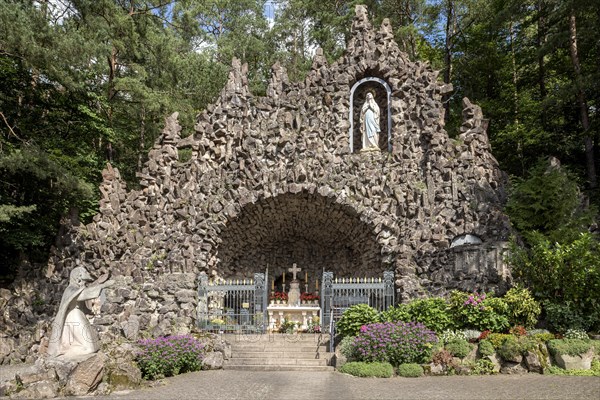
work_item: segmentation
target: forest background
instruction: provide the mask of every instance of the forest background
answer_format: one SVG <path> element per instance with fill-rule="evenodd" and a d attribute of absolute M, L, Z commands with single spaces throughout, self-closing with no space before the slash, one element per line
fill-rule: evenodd
<path fill-rule="evenodd" d="M 44 265 L 57 234 L 63 214 L 76 207 L 82 222 L 89 222 L 97 210 L 101 172 L 107 161 L 118 167 L 130 188 L 136 187 L 136 177 L 168 114 L 178 110 L 185 137 L 192 133 L 195 116 L 217 97 L 226 80 L 233 56 L 248 64 L 251 91 L 256 95 L 264 95 L 272 63 L 281 62 L 294 82 L 305 78 L 315 49 L 320 46 L 331 62 L 343 54 L 356 4 L 366 4 L 375 27 L 389 17 L 398 43 L 412 60 L 428 61 L 434 69 L 441 70 L 440 80 L 453 84 L 455 91 L 444 98 L 446 129 L 455 138 L 461 121 L 461 100 L 465 95 L 480 106 L 490 122 L 488 132 L 494 154 L 512 181 L 507 211 L 518 234 L 512 254 L 516 277 L 531 288 L 540 300 L 568 302 L 566 311 L 600 309 L 600 286 L 600 249 L 597 236 L 598 158 L 600 87 L 600 2 L 577 0 L 193 0 L 0 0 L 0 286 L 8 286 L 18 275 L 23 265 Z M 548 167 L 549 156 L 560 160 L 561 168 Z"/>

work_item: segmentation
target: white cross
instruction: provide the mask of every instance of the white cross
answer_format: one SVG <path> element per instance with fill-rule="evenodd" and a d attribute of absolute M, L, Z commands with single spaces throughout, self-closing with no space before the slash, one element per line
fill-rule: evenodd
<path fill-rule="evenodd" d="M 301 268 L 297 268 L 297 267 L 296 263 L 294 263 L 292 268 L 289 268 L 288 271 L 293 273 L 293 280 L 296 280 L 296 273 L 301 271 Z"/>

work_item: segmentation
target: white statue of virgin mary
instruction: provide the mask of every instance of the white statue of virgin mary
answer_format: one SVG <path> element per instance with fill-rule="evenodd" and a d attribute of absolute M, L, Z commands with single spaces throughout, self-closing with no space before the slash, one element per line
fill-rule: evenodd
<path fill-rule="evenodd" d="M 360 127 L 362 138 L 362 150 L 379 150 L 380 115 L 380 111 L 379 107 L 375 101 L 373 94 L 370 92 L 367 93 L 365 102 L 362 107 L 360 115 Z"/>

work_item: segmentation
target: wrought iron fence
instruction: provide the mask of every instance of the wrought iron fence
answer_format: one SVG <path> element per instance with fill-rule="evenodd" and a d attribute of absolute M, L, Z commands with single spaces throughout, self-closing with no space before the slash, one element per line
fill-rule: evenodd
<path fill-rule="evenodd" d="M 334 350 L 335 323 L 341 316 L 345 310 L 354 305 L 359 304 L 367 304 L 379 311 L 384 311 L 394 304 L 394 275 L 393 271 L 385 271 L 382 278 L 334 278 L 332 272 L 324 272 L 322 280 L 321 306 L 322 312 L 322 327 L 328 328 L 330 336 L 330 351 Z"/>
<path fill-rule="evenodd" d="M 199 327 L 205 330 L 218 333 L 264 333 L 268 324 L 266 311 L 267 305 L 267 292 L 265 286 L 265 273 L 254 273 L 254 279 L 219 280 L 209 281 L 208 276 L 204 272 L 200 274 L 198 291 L 199 297 L 197 312 L 197 322 Z"/>

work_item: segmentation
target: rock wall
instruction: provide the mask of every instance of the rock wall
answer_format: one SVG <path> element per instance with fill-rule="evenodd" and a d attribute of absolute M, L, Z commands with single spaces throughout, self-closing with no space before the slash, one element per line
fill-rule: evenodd
<path fill-rule="evenodd" d="M 216 102 L 199 115 L 194 131 L 186 137 L 177 121 L 177 113 L 170 116 L 139 177 L 141 189 L 128 191 L 117 170 L 108 165 L 102 176 L 100 211 L 89 226 L 69 226 L 44 275 L 27 283 L 46 306 L 46 314 L 40 314 L 41 324 L 56 308 L 72 267 L 81 262 L 94 277 L 108 272 L 117 280 L 95 320 L 105 342 L 121 334 L 133 339 L 141 329 L 155 335 L 189 331 L 195 320 L 197 274 L 202 271 L 225 278 L 246 278 L 269 267 L 270 275 L 279 276 L 295 262 L 313 278 L 326 268 L 339 276 L 378 276 L 387 269 L 396 271 L 397 298 L 403 301 L 432 294 L 443 295 L 453 288 L 503 291 L 509 275 L 500 255 L 509 233 L 509 221 L 501 211 L 505 178 L 491 152 L 481 109 L 464 98 L 463 124 L 458 139 L 450 139 L 443 127 L 442 95 L 453 89 L 438 82 L 438 74 L 425 63 L 410 61 L 393 40 L 392 28 L 386 19 L 377 31 L 370 25 L 365 8 L 358 6 L 345 56 L 329 66 L 321 51 L 317 51 L 310 73 L 302 83 L 290 83 L 284 68 L 275 64 L 266 97 L 254 97 L 248 89 L 247 67 L 234 59 L 228 82 Z M 350 151 L 350 94 L 356 82 L 371 76 L 385 81 L 390 88 L 391 140 L 382 133 L 381 152 Z M 449 248 L 454 238 L 466 234 L 477 235 L 484 244 Z M 15 332 L 34 321 L 11 315 L 3 321 L 15 324 Z M 377 84 L 372 82 L 353 91 L 358 99 Z M 381 108 L 387 110 L 385 96 L 376 95 Z"/>

